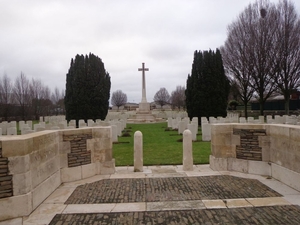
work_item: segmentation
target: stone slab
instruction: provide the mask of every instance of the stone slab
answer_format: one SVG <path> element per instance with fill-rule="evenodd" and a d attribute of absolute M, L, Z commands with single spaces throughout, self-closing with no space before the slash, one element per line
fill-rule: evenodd
<path fill-rule="evenodd" d="M 268 206 L 283 205 L 290 205 L 290 202 L 289 202 L 285 199 L 281 197 L 268 197 L 264 198 L 246 198 L 247 201 L 251 204 L 256 207 Z"/>

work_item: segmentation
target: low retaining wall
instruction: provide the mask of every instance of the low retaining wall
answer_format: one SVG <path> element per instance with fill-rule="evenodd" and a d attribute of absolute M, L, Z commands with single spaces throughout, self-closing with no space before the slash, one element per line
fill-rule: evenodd
<path fill-rule="evenodd" d="M 115 164 L 112 155 L 112 134 L 111 127 L 95 127 L 91 128 L 86 128 L 52 131 L 43 131 L 30 134 L 14 136 L 2 136 L 0 139 L 0 221 L 7 220 L 28 215 L 52 193 L 61 183 L 78 180 L 93 176 L 97 174 L 113 174 L 115 171 Z"/>
<path fill-rule="evenodd" d="M 211 146 L 210 167 L 214 170 L 225 170 L 270 176 L 300 191 L 300 126 L 290 125 L 260 124 L 214 124 L 211 128 Z"/>

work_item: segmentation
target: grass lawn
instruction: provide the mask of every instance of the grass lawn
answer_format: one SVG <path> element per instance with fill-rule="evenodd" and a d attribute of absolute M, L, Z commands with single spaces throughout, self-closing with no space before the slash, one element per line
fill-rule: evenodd
<path fill-rule="evenodd" d="M 178 131 L 164 131 L 167 127 L 167 123 L 154 123 L 152 124 L 127 124 L 127 128 L 124 130 L 129 130 L 131 137 L 119 137 L 118 139 L 119 143 L 113 144 L 113 158 L 115 158 L 116 166 L 127 166 L 125 165 L 133 166 L 133 154 L 134 132 L 138 130 L 142 132 L 143 136 L 143 158 L 144 165 L 175 165 L 182 164 L 182 154 L 183 156 L 182 142 L 177 141 L 182 139 L 182 135 L 178 135 Z M 193 142 L 193 156 L 194 164 L 205 164 L 209 163 L 209 157 L 211 148 L 210 146 L 210 142 L 202 142 L 201 137 L 201 131 L 199 131 L 200 135 L 197 136 L 197 142 Z"/>

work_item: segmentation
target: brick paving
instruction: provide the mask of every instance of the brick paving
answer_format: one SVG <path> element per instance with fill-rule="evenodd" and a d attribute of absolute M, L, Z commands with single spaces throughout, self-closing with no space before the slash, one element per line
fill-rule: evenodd
<path fill-rule="evenodd" d="M 169 211 L 143 212 L 108 213 L 69 214 L 59 214 L 54 217 L 50 224 L 51 225 L 75 225 L 90 224 L 94 225 L 123 224 L 133 225 L 134 224 L 139 225 L 146 224 L 144 225 L 161 224 L 169 225 L 190 224 L 198 224 L 213 225 L 217 224 L 236 225 L 241 225 L 245 224 L 250 225 L 258 224 L 279 225 L 300 225 L 300 206 L 287 205 L 285 206 L 255 207 L 224 209 L 212 209 L 190 210 L 183 210 L 179 211 L 175 210 Z"/>
<path fill-rule="evenodd" d="M 232 176 L 221 175 L 223 176 L 180 177 L 156 178 L 115 179 L 106 179 L 84 185 L 78 186 L 65 203 L 66 204 L 89 204 L 112 203 L 146 202 L 173 201 L 201 200 L 222 199 L 250 198 L 273 197 L 282 196 L 257 180 L 241 178 Z"/>
<path fill-rule="evenodd" d="M 218 175 L 216 176 L 184 177 L 152 178 L 146 178 L 106 179 L 78 186 L 65 203 L 66 204 L 90 204 L 113 203 L 152 202 L 156 202 L 200 200 L 225 199 L 250 198 L 279 197 L 281 195 L 257 180 L 224 175 Z M 70 225 L 83 224 L 102 225 L 115 224 L 146 225 L 159 224 L 172 225 L 183 224 L 203 224 L 207 225 L 224 224 L 228 225 L 255 224 L 282 224 L 286 225 L 291 224 L 296 225 L 300 224 L 300 206 L 296 205 L 278 205 L 274 206 L 231 208 L 204 209 L 148 211 L 131 212 L 130 208 L 127 212 L 92 213 L 56 214 L 49 225 Z"/>

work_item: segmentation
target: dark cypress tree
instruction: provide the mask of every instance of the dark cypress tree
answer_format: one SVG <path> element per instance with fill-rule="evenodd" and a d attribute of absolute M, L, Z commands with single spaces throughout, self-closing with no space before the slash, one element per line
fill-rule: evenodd
<path fill-rule="evenodd" d="M 66 76 L 66 93 L 65 97 L 66 119 L 69 121 L 75 119 L 77 126 L 80 119 L 84 119 L 86 121 L 89 119 L 97 120 L 95 119 L 105 119 L 107 114 L 109 105 L 110 89 L 111 85 L 110 78 L 109 74 L 105 70 L 104 65 L 101 59 L 93 54 L 89 53 L 91 54 L 85 56 L 81 55 L 76 55 L 75 60 L 71 59 L 70 68 Z"/>
<path fill-rule="evenodd" d="M 204 117 L 215 116 L 213 117 L 222 116 L 226 116 L 227 100 L 229 92 L 229 83 L 228 79 L 225 75 L 221 55 L 219 50 L 217 48 L 216 53 L 210 50 L 202 52 L 200 51 L 195 51 L 194 55 L 194 59 L 192 67 L 192 72 L 190 76 L 189 74 L 187 79 L 186 96 L 186 103 L 188 115 L 190 118 L 195 117 Z M 200 118 L 198 122 L 201 122 Z"/>

